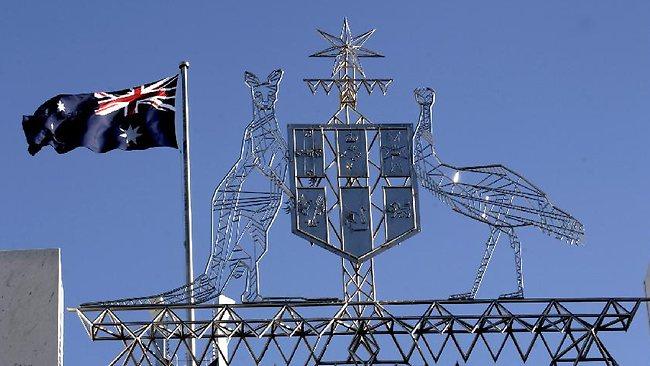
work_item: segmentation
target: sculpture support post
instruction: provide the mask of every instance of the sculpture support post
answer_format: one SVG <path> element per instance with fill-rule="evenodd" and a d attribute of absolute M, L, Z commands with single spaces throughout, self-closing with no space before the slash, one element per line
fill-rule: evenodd
<path fill-rule="evenodd" d="M 182 115 L 183 137 L 182 151 L 183 157 L 184 205 L 185 250 L 186 262 L 186 281 L 188 285 L 193 281 L 193 265 L 192 226 L 191 191 L 190 158 L 189 117 L 188 94 L 188 81 L 187 72 L 189 65 L 189 61 L 182 61 L 179 65 L 181 72 L 181 85 L 183 97 L 183 111 Z M 188 355 L 188 365 L 194 365 L 192 358 L 195 351 L 195 340 L 192 336 L 190 340 L 191 355 Z M 188 320 L 190 323 L 190 327 L 193 327 L 194 317 L 194 308 L 188 308 Z M 190 304 L 194 302 L 192 286 L 188 286 L 188 296 Z"/>

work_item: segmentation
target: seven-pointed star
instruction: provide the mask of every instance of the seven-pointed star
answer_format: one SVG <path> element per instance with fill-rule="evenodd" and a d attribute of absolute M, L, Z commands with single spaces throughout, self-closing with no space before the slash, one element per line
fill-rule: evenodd
<path fill-rule="evenodd" d="M 136 140 L 139 136 L 143 135 L 138 131 L 140 127 L 139 126 L 134 129 L 130 124 L 126 130 L 120 127 L 120 131 L 122 131 L 122 132 L 119 136 L 125 139 L 127 144 L 133 143 L 136 144 Z"/>
<path fill-rule="evenodd" d="M 65 106 L 63 102 L 61 101 L 63 100 L 59 100 L 57 103 L 57 111 L 61 112 L 65 112 Z"/>
<path fill-rule="evenodd" d="M 345 17 L 339 38 L 321 30 L 317 30 L 331 45 L 331 47 L 313 54 L 309 57 L 334 57 L 336 59 L 332 73 L 333 76 L 342 69 L 352 68 L 365 77 L 365 75 L 358 59 L 360 57 L 384 57 L 380 54 L 362 46 L 375 31 L 374 29 L 368 31 L 360 35 L 352 36 L 347 19 Z"/>

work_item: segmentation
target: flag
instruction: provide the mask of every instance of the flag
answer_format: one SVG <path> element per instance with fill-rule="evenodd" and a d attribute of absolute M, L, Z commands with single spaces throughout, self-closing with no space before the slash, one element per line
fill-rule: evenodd
<path fill-rule="evenodd" d="M 51 145 L 60 155 L 79 147 L 85 147 L 95 152 L 102 153 L 115 149 L 130 150 L 141 150 L 153 147 L 167 147 L 178 148 L 175 133 L 175 97 L 178 75 L 125 90 L 110 92 L 99 92 L 83 94 L 60 94 L 45 102 L 31 115 L 23 117 L 23 127 L 28 145 L 28 152 L 33 156 L 46 145 Z"/>

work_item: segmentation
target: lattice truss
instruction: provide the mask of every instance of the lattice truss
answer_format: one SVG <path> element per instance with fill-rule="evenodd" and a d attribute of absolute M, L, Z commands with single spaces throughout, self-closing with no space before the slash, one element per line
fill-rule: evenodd
<path fill-rule="evenodd" d="M 174 307 L 84 308 L 75 309 L 92 340 L 122 341 L 123 348 L 109 365 L 169 365 L 188 348 L 190 337 L 200 340 L 193 356 L 197 365 L 416 365 L 451 364 L 488 358 L 494 361 L 505 360 L 509 366 L 518 361 L 547 362 L 551 365 L 584 363 L 610 365 L 618 365 L 600 337 L 605 333 L 627 331 L 641 303 L 650 299 L 634 298 L 607 299 L 563 299 L 448 301 L 375 302 L 361 303 L 335 302 L 311 303 L 266 303 L 208 306 L 198 306 L 199 319 L 192 328 L 180 315 L 186 308 L 179 306 Z M 361 306 L 372 308 L 366 315 L 357 315 L 353 309 Z M 156 314 L 151 321 L 142 322 L 143 313 Z"/>
<path fill-rule="evenodd" d="M 515 229 L 528 226 L 537 227 L 549 235 L 572 244 L 579 244 L 584 234 L 584 227 L 580 222 L 568 213 L 552 204 L 545 193 L 521 175 L 506 167 L 498 164 L 481 166 L 457 167 L 443 162 L 436 153 L 432 131 L 431 111 L 435 100 L 435 92 L 428 87 L 415 90 L 415 96 L 420 108 L 420 115 L 414 137 L 414 156 L 416 172 L 420 185 L 431 192 L 455 211 L 490 226 L 490 235 L 485 245 L 485 251 L 472 287 L 469 292 L 452 296 L 456 298 L 474 298 L 479 288 L 493 252 L 501 234 L 508 236 L 515 256 L 515 267 L 517 275 L 517 291 L 505 295 L 503 297 L 523 297 L 524 284 L 520 242 Z"/>

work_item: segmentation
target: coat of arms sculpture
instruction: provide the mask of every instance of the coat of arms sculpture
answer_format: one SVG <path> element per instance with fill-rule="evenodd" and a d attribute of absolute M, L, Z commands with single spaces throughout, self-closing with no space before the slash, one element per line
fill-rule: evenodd
<path fill-rule="evenodd" d="M 189 364 L 231 365 L 269 362 L 286 365 L 421 365 L 438 364 L 445 349 L 454 347 L 466 363 L 476 345 L 482 343 L 496 363 L 510 338 L 524 363 L 537 343 L 543 342 L 553 366 L 560 362 L 602 361 L 611 366 L 616 364 L 597 333 L 627 330 L 641 302 L 649 299 L 632 298 L 590 299 L 525 299 L 521 248 L 516 229 L 531 226 L 572 245 L 582 242 L 584 226 L 567 212 L 552 204 L 544 192 L 524 177 L 501 164 L 459 167 L 442 162 L 434 147 L 431 116 L 436 94 L 431 88 L 417 88 L 414 95 L 420 111 L 416 126 L 408 123 L 374 123 L 357 109 L 357 98 L 359 91 L 386 93 L 392 79 L 366 77 L 359 58 L 384 56 L 363 46 L 375 30 L 353 36 L 345 18 L 339 37 L 318 29 L 329 47 L 310 56 L 335 58 L 330 78 L 304 79 L 312 92 L 338 93 L 339 105 L 335 113 L 322 123 L 289 124 L 284 135 L 274 114 L 282 70 L 273 71 L 264 79 L 246 71 L 245 82 L 252 92 L 253 118 L 244 131 L 241 154 L 215 190 L 212 200 L 212 238 L 210 255 L 204 271 L 192 283 L 152 296 L 87 303 L 76 309 L 91 338 L 119 340 L 126 346 L 112 364 L 151 365 L 150 358 L 169 366 L 181 347 L 187 348 Z M 413 300 L 381 301 L 376 299 L 373 257 L 421 232 L 418 187 L 433 194 L 454 211 L 489 226 L 489 236 L 471 289 L 444 300 Z M 343 299 L 266 298 L 261 295 L 259 264 L 268 248 L 268 234 L 285 196 L 293 234 L 342 258 Z M 496 299 L 474 300 L 501 235 L 509 237 L 516 271 L 517 289 Z M 117 312 L 155 310 L 156 316 L 150 323 L 121 321 Z M 174 310 L 211 310 L 208 320 L 182 320 Z M 241 290 L 241 303 L 204 304 L 225 293 Z M 506 337 L 496 346 L 488 339 L 490 335 Z M 521 334 L 532 336 L 527 343 L 518 338 Z M 593 307 L 587 311 L 574 309 L 585 304 Z M 202 350 L 196 350 L 193 341 L 202 341 Z M 435 337 L 445 338 L 435 346 L 431 339 Z M 270 309 L 272 316 L 258 315 Z M 243 286 L 228 286 L 238 280 Z M 459 338 L 471 339 L 463 345 Z M 522 311 L 517 305 L 530 306 Z M 93 319 L 87 314 L 99 312 Z M 274 350 L 277 357 L 269 361 Z"/>
<path fill-rule="evenodd" d="M 278 213 L 283 193 L 288 196 L 293 233 L 343 258 L 344 299 L 375 300 L 374 275 L 372 258 L 420 231 L 418 183 L 450 206 L 453 210 L 490 226 L 490 234 L 473 284 L 469 292 L 452 295 L 451 299 L 473 299 L 477 294 L 497 243 L 502 234 L 508 236 L 515 258 L 517 289 L 502 296 L 508 298 L 523 298 L 524 289 L 521 247 L 515 228 L 532 226 L 573 245 L 581 242 L 584 231 L 583 225 L 569 214 L 550 203 L 546 194 L 519 174 L 501 165 L 457 167 L 441 162 L 433 146 L 431 111 L 436 98 L 432 88 L 415 89 L 415 98 L 420 107 L 420 116 L 414 132 L 412 124 L 374 123 L 357 109 L 357 96 L 361 89 L 371 93 L 378 88 L 384 95 L 393 79 L 367 78 L 359 58 L 384 56 L 363 46 L 375 30 L 353 36 L 345 19 L 339 36 L 317 30 L 330 46 L 310 56 L 335 58 L 330 78 L 304 79 L 313 94 L 322 89 L 329 95 L 334 89 L 339 95 L 339 109 L 323 124 L 289 124 L 287 144 L 282 136 L 274 113 L 282 70 L 275 70 L 264 80 L 249 72 L 245 72 L 245 84 L 250 87 L 253 106 L 253 119 L 245 129 L 240 156 L 215 190 L 213 199 L 212 250 L 203 273 L 191 284 L 157 295 L 101 302 L 96 304 L 166 304 L 189 302 L 202 303 L 222 295 L 231 281 L 243 279 L 241 298 L 244 302 L 261 301 L 259 263 L 268 249 L 268 231 Z M 284 181 L 288 167 L 291 181 Z"/>

